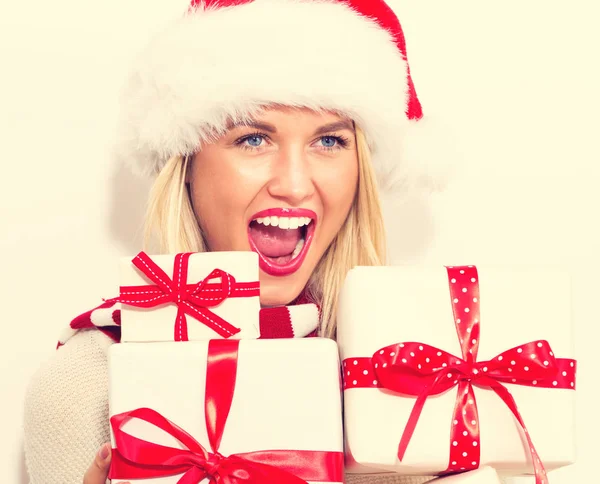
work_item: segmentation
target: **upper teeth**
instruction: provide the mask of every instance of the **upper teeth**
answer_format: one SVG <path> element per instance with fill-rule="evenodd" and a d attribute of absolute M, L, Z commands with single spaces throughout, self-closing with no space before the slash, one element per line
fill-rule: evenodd
<path fill-rule="evenodd" d="M 301 227 L 310 223 L 312 219 L 309 217 L 289 217 L 269 216 L 255 219 L 256 223 L 263 224 L 266 226 L 277 226 L 282 229 L 295 229 Z"/>

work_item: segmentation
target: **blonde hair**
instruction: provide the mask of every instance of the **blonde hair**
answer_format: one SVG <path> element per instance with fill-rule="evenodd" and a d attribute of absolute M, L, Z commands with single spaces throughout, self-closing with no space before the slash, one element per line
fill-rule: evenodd
<path fill-rule="evenodd" d="M 324 337 L 335 338 L 336 318 L 338 294 L 349 270 L 356 266 L 375 266 L 384 264 L 386 251 L 385 232 L 380 198 L 370 152 L 364 133 L 357 126 L 356 135 L 359 176 L 356 196 L 345 222 L 318 264 L 307 285 L 308 296 L 321 306 L 321 323 L 319 334 Z M 152 251 L 160 253 L 205 252 L 207 248 L 190 201 L 186 179 L 189 162 L 187 157 L 175 156 L 169 160 L 159 173 L 150 192 L 145 221 L 145 247 L 150 248 L 155 240 L 158 246 Z"/>

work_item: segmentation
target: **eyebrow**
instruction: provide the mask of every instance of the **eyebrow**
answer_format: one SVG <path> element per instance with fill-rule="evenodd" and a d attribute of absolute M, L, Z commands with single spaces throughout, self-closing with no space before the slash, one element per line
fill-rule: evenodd
<path fill-rule="evenodd" d="M 344 119 L 342 120 L 326 124 L 317 128 L 313 134 L 313 136 L 323 135 L 324 134 L 335 131 L 344 130 L 354 131 L 354 123 L 348 119 Z M 234 129 L 238 127 L 247 127 L 271 133 L 277 133 L 277 128 L 273 125 L 268 123 L 256 121 L 241 121 L 234 123 L 230 123 L 226 126 L 228 130 Z"/>
<path fill-rule="evenodd" d="M 347 119 L 342 119 L 342 120 L 334 122 L 324 125 L 320 127 L 315 131 L 314 135 L 320 135 L 335 131 L 345 130 L 354 131 L 354 123 Z"/>

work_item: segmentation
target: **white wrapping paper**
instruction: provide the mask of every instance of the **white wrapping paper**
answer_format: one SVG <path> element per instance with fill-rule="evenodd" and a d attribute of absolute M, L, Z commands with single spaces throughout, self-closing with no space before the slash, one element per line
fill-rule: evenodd
<path fill-rule="evenodd" d="M 244 340 L 240 342 L 235 392 L 219 450 L 225 456 L 236 453 L 278 449 L 343 452 L 343 438 L 338 347 L 332 340 L 317 338 L 304 339 Z M 191 434 L 201 445 L 210 450 L 207 434 L 204 410 L 206 363 L 208 342 L 188 342 L 115 344 L 109 350 L 109 398 L 110 416 L 143 407 L 152 408 Z M 140 420 L 131 420 L 124 428 L 128 433 L 153 442 L 181 448 L 174 439 Z M 126 480 L 156 484 L 175 484 L 181 475 L 142 480 Z"/>
<path fill-rule="evenodd" d="M 471 471 L 456 475 L 434 479 L 427 484 L 501 484 L 500 478 L 495 470 L 491 467 L 486 467 Z"/>
<path fill-rule="evenodd" d="M 396 343 L 410 341 L 427 343 L 462 358 L 452 313 L 447 272 L 444 267 L 425 268 L 396 266 L 376 268 L 359 267 L 350 271 L 340 295 L 338 318 L 338 341 L 342 358 L 369 357 L 378 349 Z M 359 473 L 397 472 L 409 475 L 431 475 L 446 470 L 449 460 L 450 430 L 457 391 L 455 386 L 451 391 L 428 398 L 402 463 L 397 458 L 398 443 L 415 402 L 415 397 L 402 397 L 373 388 L 357 388 L 344 391 L 345 430 L 348 471 Z M 537 339 L 547 339 L 558 358 L 573 358 L 570 293 L 570 279 L 566 273 L 550 269 L 522 269 L 478 267 L 480 294 L 481 327 L 478 361 L 487 360 L 508 349 Z M 547 470 L 573 463 L 575 456 L 574 416 L 576 391 L 563 389 L 548 389 L 505 384 L 515 399 L 537 451 Z M 476 403 L 479 411 L 481 466 L 490 465 L 506 473 L 517 475 L 533 471 L 527 445 L 516 419 L 495 392 L 475 386 Z"/>
<path fill-rule="evenodd" d="M 173 341 L 177 307 L 174 303 L 146 309 L 123 304 L 121 311 L 122 342 L 148 342 Z M 259 281 L 258 256 L 253 252 L 209 252 L 190 255 L 188 270 L 188 284 L 198 283 L 217 268 L 229 273 L 239 282 L 255 282 Z M 208 309 L 242 331 L 231 337 L 237 339 L 254 339 L 259 337 L 259 317 L 260 305 L 259 296 L 252 297 L 233 297 L 227 299 L 217 306 Z M 134 286 L 154 283 L 138 270 L 131 262 L 133 257 L 121 258 L 120 271 L 120 286 Z M 215 331 L 188 314 L 187 319 L 188 337 L 190 341 L 221 338 Z M 150 256 L 154 262 L 172 279 L 173 273 L 174 255 Z"/>

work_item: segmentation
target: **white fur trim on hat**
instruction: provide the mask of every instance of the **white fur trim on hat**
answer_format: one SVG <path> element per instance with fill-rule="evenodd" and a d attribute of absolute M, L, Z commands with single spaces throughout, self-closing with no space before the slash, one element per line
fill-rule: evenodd
<path fill-rule="evenodd" d="M 117 155 L 140 174 L 157 173 L 171 156 L 193 153 L 224 130 L 227 120 L 237 120 L 257 113 L 264 105 L 275 104 L 339 111 L 352 119 L 364 130 L 371 147 L 375 169 L 380 183 L 408 176 L 422 177 L 424 168 L 436 179 L 434 162 L 415 167 L 404 155 L 413 154 L 408 146 L 414 130 L 410 125 L 422 121 L 409 121 L 406 115 L 408 65 L 391 35 L 374 21 L 361 16 L 344 3 L 325 0 L 255 0 L 249 3 L 225 8 L 198 8 L 190 12 L 155 38 L 135 62 L 122 96 L 122 109 L 118 128 Z"/>

